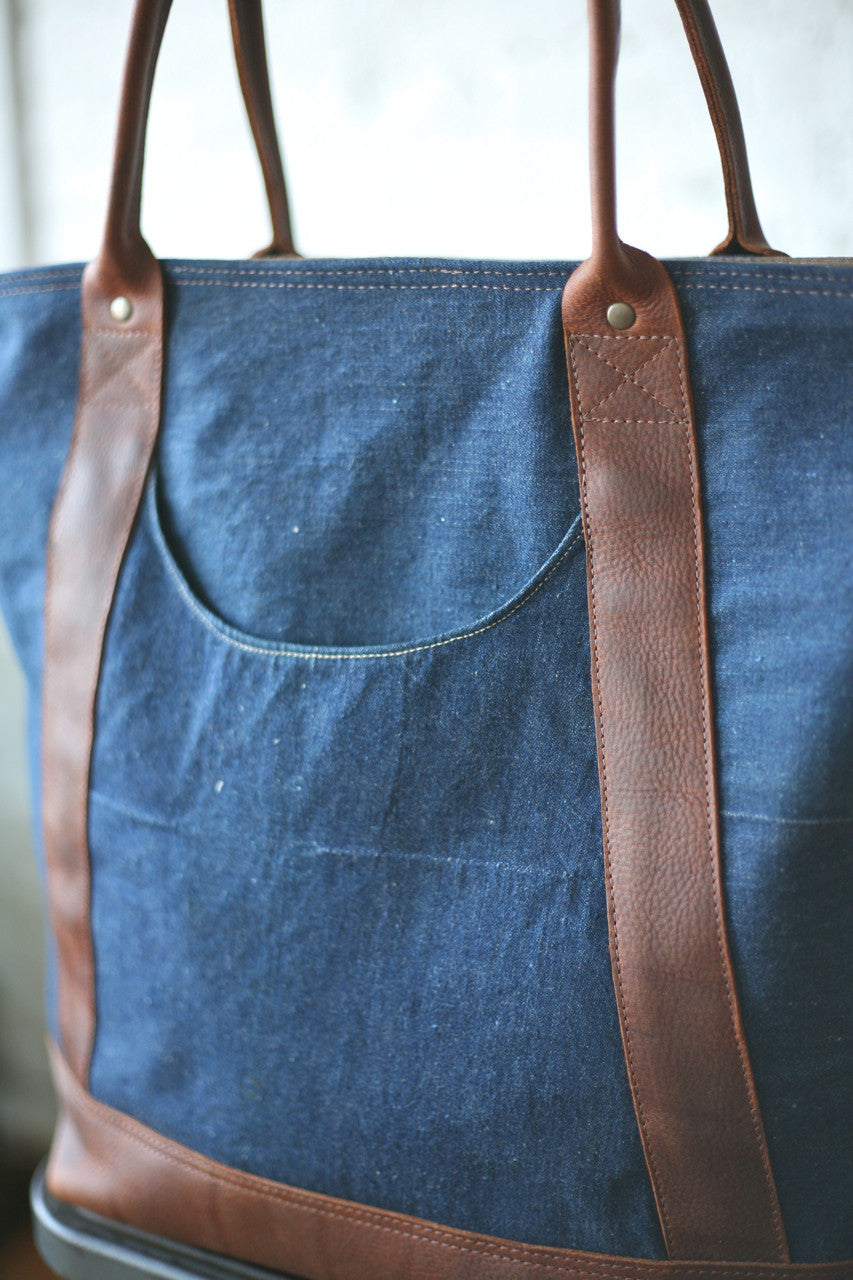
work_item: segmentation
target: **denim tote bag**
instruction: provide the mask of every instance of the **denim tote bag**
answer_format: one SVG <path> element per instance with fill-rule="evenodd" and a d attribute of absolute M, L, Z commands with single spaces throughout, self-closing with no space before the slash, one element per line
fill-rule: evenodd
<path fill-rule="evenodd" d="M 156 261 L 138 230 L 145 123 L 168 0 L 136 0 L 103 248 L 93 264 L 16 273 L 0 281 L 0 592 L 32 694 L 32 757 L 50 922 L 48 1013 L 60 1114 L 43 1194 L 96 1227 L 193 1257 L 197 1275 L 287 1274 L 314 1280 L 715 1280 L 853 1277 L 851 874 L 851 385 L 853 262 L 791 260 L 768 247 L 754 207 L 737 104 L 706 0 L 677 0 L 720 144 L 730 227 L 712 256 L 661 264 L 617 237 L 612 116 L 620 12 L 616 0 L 590 0 L 593 254 L 585 264 L 392 259 L 307 261 L 295 254 L 272 115 L 259 3 L 231 0 L 237 64 L 270 199 L 274 242 L 252 262 Z"/>

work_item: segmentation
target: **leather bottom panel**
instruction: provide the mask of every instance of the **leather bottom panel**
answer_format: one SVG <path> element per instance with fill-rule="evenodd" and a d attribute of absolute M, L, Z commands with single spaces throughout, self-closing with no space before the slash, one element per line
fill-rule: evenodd
<path fill-rule="evenodd" d="M 61 1111 L 47 1172 L 46 1185 L 53 1197 L 133 1228 L 259 1266 L 313 1280 L 513 1280 L 701 1280 L 853 1280 L 853 1262 L 818 1264 L 666 1262 L 611 1257 L 521 1244 L 475 1234 L 281 1185 L 211 1161 L 99 1102 L 84 1091 L 61 1056 L 53 1050 L 53 1067 Z"/>

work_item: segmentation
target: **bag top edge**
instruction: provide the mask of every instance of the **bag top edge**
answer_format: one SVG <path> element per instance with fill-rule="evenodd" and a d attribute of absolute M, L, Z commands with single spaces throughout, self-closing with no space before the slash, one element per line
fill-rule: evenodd
<path fill-rule="evenodd" d="M 572 260 L 480 259 L 429 257 L 316 258 L 293 259 L 162 259 L 167 276 L 177 277 L 189 273 L 260 275 L 358 272 L 382 275 L 397 273 L 488 274 L 508 276 L 554 277 L 555 286 L 565 281 L 578 264 Z M 801 258 L 761 258 L 739 254 L 732 256 L 663 259 L 664 265 L 676 274 L 698 270 L 714 275 L 746 272 L 767 275 L 774 272 L 788 275 L 795 269 L 836 269 L 840 274 L 853 269 L 853 257 Z M 76 287 L 86 263 L 73 262 L 16 268 L 0 273 L 0 297 L 16 292 L 28 292 L 28 285 L 34 289 Z"/>

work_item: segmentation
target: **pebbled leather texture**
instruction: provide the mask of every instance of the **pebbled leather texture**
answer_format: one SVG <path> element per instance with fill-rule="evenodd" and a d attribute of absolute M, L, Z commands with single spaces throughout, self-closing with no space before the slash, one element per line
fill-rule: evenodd
<path fill-rule="evenodd" d="M 565 288 L 563 314 L 586 543 L 592 662 L 612 967 L 631 1090 L 669 1257 L 786 1261 L 787 1249 L 744 1039 L 725 931 L 721 881 L 708 664 L 699 478 L 682 325 L 675 291 L 662 265 L 638 251 L 606 242 L 606 248 L 576 271 Z M 627 332 L 610 328 L 605 313 L 613 301 L 629 302 L 637 319 Z"/>
<path fill-rule="evenodd" d="M 101 653 L 116 582 L 135 517 L 159 425 L 162 364 L 162 283 L 158 264 L 150 258 L 147 280 L 137 277 L 132 323 L 122 325 L 111 318 L 109 306 L 115 281 L 105 263 L 93 263 L 84 274 L 80 393 L 71 447 L 52 514 L 49 538 L 45 611 L 45 664 L 42 717 L 43 825 L 49 901 L 58 954 L 58 1013 L 63 1046 L 79 1079 L 86 1080 L 95 1029 L 94 963 L 89 913 L 88 784 Z"/>
<path fill-rule="evenodd" d="M 131 1118 L 94 1100 L 83 1090 L 55 1049 L 51 1057 L 61 1111 L 47 1172 L 47 1187 L 55 1197 L 126 1225 L 310 1280 L 385 1280 L 404 1276 L 409 1280 L 621 1280 L 852 1280 L 853 1263 L 799 1264 L 649 1261 L 531 1246 L 467 1232 L 274 1183 L 219 1164 L 165 1138 Z"/>
<path fill-rule="evenodd" d="M 706 613 L 704 554 L 697 454 L 682 321 L 675 289 L 660 262 L 620 241 L 616 222 L 614 89 L 619 43 L 619 0 L 590 0 L 590 139 L 593 254 L 571 276 L 564 293 L 562 311 L 587 556 L 591 654 L 612 971 L 631 1091 L 668 1256 L 683 1259 L 787 1260 L 789 1255 L 742 1025 L 726 933 L 722 893 Z M 726 68 L 704 0 L 679 5 L 703 79 Z M 609 322 L 609 307 L 616 303 L 629 305 L 629 327 L 616 329 Z M 723 142 L 736 109 L 714 115 Z M 727 198 L 731 212 L 745 189 L 727 178 Z M 717 48 L 720 58 L 710 65 L 702 55 Z"/>

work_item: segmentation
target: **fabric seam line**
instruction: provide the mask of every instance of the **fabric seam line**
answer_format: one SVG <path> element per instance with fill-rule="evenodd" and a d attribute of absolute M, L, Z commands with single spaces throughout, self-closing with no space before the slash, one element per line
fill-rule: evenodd
<path fill-rule="evenodd" d="M 224 642 L 244 652 L 269 657 L 284 657 L 311 660 L 352 660 L 394 658 L 443 647 L 481 635 L 508 620 L 532 599 L 562 565 L 570 553 L 583 538 L 580 531 L 567 545 L 545 575 L 533 585 L 505 612 L 481 626 L 447 637 L 392 649 L 378 647 L 369 651 L 319 650 L 269 647 L 251 644 L 233 637 L 218 624 L 217 620 L 206 612 L 193 596 L 172 562 L 168 549 L 158 548 L 166 569 L 187 605 L 207 629 Z M 154 542 L 159 542 L 161 536 L 159 532 Z"/>

